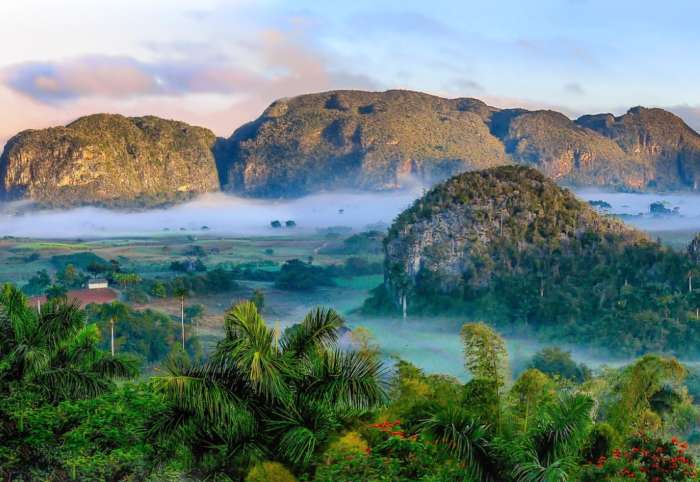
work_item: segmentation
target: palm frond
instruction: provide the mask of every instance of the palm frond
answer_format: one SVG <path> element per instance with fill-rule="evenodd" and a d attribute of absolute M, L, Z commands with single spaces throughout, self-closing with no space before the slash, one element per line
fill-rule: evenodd
<path fill-rule="evenodd" d="M 304 360 L 303 369 L 304 376 L 300 381 L 300 391 L 311 397 L 340 407 L 352 409 L 368 409 L 381 404 L 386 400 L 387 389 L 383 364 L 373 354 L 335 349 L 315 353 Z"/>
<path fill-rule="evenodd" d="M 283 352 L 293 353 L 297 356 L 302 356 L 308 353 L 312 350 L 320 346 L 328 347 L 337 341 L 338 337 L 338 330 L 345 322 L 335 310 L 318 307 L 309 312 L 301 323 L 286 330 L 280 342 Z"/>
<path fill-rule="evenodd" d="M 465 463 L 468 477 L 485 482 L 498 480 L 498 463 L 491 449 L 488 434 L 488 427 L 482 423 L 465 410 L 459 407 L 450 407 L 437 413 L 432 417 L 421 423 L 421 431 L 441 444 L 445 445 L 454 456 Z"/>
<path fill-rule="evenodd" d="M 140 373 L 139 366 L 139 361 L 135 358 L 117 355 L 118 356 L 102 355 L 88 367 L 90 371 L 102 377 L 109 378 L 134 378 Z"/>
<path fill-rule="evenodd" d="M 245 403 L 230 392 L 213 378 L 193 376 L 186 372 L 179 374 L 153 378 L 151 384 L 156 391 L 162 394 L 171 405 L 182 411 L 194 414 L 209 425 L 216 427 L 228 426 L 241 432 L 250 431 L 255 423 L 253 415 Z"/>
<path fill-rule="evenodd" d="M 569 454 L 572 449 L 576 449 L 584 440 L 592 422 L 591 417 L 593 402 L 591 398 L 582 394 L 563 394 L 556 404 L 546 406 L 542 412 L 538 414 L 530 436 L 533 448 L 537 454 L 537 459 L 545 466 L 554 460 Z"/>
<path fill-rule="evenodd" d="M 571 456 L 566 456 L 552 461 L 548 465 L 543 466 L 538 459 L 536 453 L 532 452 L 528 461 L 517 464 L 513 472 L 514 479 L 518 482 L 566 482 L 573 479 L 573 474 L 575 474 L 579 467 L 576 458 Z"/>
<path fill-rule="evenodd" d="M 94 374 L 70 367 L 62 367 L 64 368 L 49 369 L 42 372 L 33 378 L 32 383 L 39 387 L 43 392 L 46 398 L 55 402 L 63 400 L 74 400 L 92 398 L 99 396 L 109 390 L 113 385 L 109 380 Z"/>

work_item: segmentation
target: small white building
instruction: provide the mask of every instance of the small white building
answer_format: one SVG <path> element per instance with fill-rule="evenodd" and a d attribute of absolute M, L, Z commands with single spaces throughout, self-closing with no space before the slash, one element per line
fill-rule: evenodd
<path fill-rule="evenodd" d="M 108 282 L 106 279 L 96 278 L 94 279 L 89 279 L 87 285 L 88 289 L 95 289 L 108 288 Z"/>

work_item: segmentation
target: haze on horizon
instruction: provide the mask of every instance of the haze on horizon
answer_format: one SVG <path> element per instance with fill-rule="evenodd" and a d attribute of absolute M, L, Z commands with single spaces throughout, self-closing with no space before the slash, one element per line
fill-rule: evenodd
<path fill-rule="evenodd" d="M 219 135 L 227 136 L 242 123 L 254 119 L 273 99 L 338 88 L 382 90 L 401 87 L 451 97 L 472 96 L 499 107 L 554 108 L 574 117 L 583 113 L 610 112 L 618 114 L 635 105 L 664 107 L 682 116 L 694 129 L 700 129 L 700 93 L 695 84 L 700 68 L 694 60 L 700 35 L 695 23 L 700 7 L 696 2 L 676 1 L 662 5 L 649 2 L 581 0 L 470 2 L 435 1 L 333 2 L 262 0 L 158 0 L 150 1 L 30 0 L 0 3 L 0 16 L 14 19 L 4 25 L 0 38 L 6 47 L 0 53 L 1 143 L 20 130 L 62 124 L 87 113 L 113 112 L 131 115 L 151 114 L 210 127 Z"/>

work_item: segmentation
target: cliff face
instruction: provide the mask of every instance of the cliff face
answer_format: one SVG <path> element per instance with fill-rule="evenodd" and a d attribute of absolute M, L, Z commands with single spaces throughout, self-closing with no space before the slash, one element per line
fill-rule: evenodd
<path fill-rule="evenodd" d="M 341 188 L 380 190 L 398 188 L 415 178 L 431 183 L 465 171 L 515 163 L 534 167 L 562 184 L 637 189 L 698 189 L 700 136 L 672 114 L 661 110 L 636 108 L 618 119 L 606 114 L 582 117 L 575 122 L 557 112 L 493 108 L 476 99 L 446 99 L 411 91 L 366 92 L 356 91 L 336 91 L 302 96 L 275 102 L 257 120 L 238 129 L 228 141 L 228 153 L 221 163 L 225 178 L 223 183 L 229 191 L 255 196 L 296 196 L 322 190 Z"/>
<path fill-rule="evenodd" d="M 569 247 L 579 243 L 582 236 L 612 237 L 621 245 L 643 239 L 643 235 L 612 219 L 602 217 L 587 205 L 536 170 L 524 167 L 506 166 L 457 176 L 433 189 L 400 215 L 390 229 L 385 241 L 386 286 L 395 303 L 402 303 L 404 295 L 428 288 L 445 294 L 475 292 L 488 287 L 498 274 L 515 272 L 524 267 L 523 259 L 538 260 L 546 264 L 555 256 L 564 256 Z"/>
<path fill-rule="evenodd" d="M 671 189 L 698 189 L 700 182 L 700 136 L 679 118 L 671 113 L 660 109 L 651 109 L 635 107 L 622 116 L 616 118 L 610 114 L 584 116 L 575 121 L 579 125 L 588 128 L 612 140 L 630 156 L 648 167 L 649 186 L 654 188 Z"/>
<path fill-rule="evenodd" d="M 380 190 L 397 188 L 416 178 L 429 182 L 440 180 L 460 172 L 508 163 L 502 143 L 492 135 L 483 120 L 492 111 L 487 105 L 473 99 L 445 99 L 421 93 L 402 91 L 382 92 L 338 91 L 297 97 L 275 102 L 255 121 L 238 129 L 229 140 L 232 145 L 232 158 L 228 161 L 226 184 L 228 190 L 256 196 L 297 196 L 316 191 L 342 188 Z"/>
<path fill-rule="evenodd" d="M 148 206 L 168 203 L 185 199 L 197 194 L 219 190 L 219 184 L 215 161 L 212 151 L 217 139 L 211 131 L 179 122 L 150 117 L 128 118 L 118 115 L 97 114 L 81 118 L 64 127 L 25 131 L 18 134 L 8 142 L 0 159 L 1 194 L 5 200 L 24 198 L 49 206 L 68 206 L 86 204 L 113 206 Z"/>
<path fill-rule="evenodd" d="M 153 117 L 132 118 L 103 114 L 84 117 L 64 127 L 21 132 L 9 141 L 0 159 L 0 195 L 5 199 L 27 198 L 45 205 L 61 206 L 96 204 L 111 206 L 150 206 L 182 200 L 200 193 L 218 190 L 220 186 L 231 193 L 259 197 L 295 197 L 316 192 L 340 189 L 367 190 L 392 190 L 417 181 L 432 184 L 463 172 L 513 164 L 534 167 L 562 185 L 671 190 L 700 189 L 700 136 L 675 115 L 659 109 L 634 108 L 620 118 L 607 114 L 584 116 L 574 121 L 557 112 L 494 108 L 474 98 L 447 99 L 417 92 L 393 90 L 385 92 L 335 91 L 301 96 L 275 101 L 258 119 L 237 129 L 229 139 L 217 139 L 209 130 Z"/>

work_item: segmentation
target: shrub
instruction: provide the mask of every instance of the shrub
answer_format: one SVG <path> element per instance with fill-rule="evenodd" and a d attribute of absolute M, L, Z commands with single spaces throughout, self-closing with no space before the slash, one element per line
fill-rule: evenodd
<path fill-rule="evenodd" d="M 296 478 L 281 463 L 267 461 L 255 465 L 249 472 L 245 480 L 247 482 L 296 482 Z"/>

